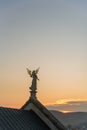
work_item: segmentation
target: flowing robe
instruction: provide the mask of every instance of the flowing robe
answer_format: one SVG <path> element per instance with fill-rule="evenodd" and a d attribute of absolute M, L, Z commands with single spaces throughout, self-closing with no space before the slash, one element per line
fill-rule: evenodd
<path fill-rule="evenodd" d="M 33 91 L 36 91 L 37 89 L 37 79 L 38 79 L 36 74 L 34 70 L 32 73 L 32 78 L 33 78 L 31 87 L 29 88 Z"/>

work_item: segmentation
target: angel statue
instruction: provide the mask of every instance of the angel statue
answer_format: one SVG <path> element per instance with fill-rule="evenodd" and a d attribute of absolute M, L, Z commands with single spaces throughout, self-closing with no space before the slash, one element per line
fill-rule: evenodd
<path fill-rule="evenodd" d="M 32 77 L 33 78 L 31 87 L 30 88 L 34 93 L 37 89 L 37 80 L 39 80 L 37 76 L 37 74 L 39 70 L 39 68 L 37 69 L 32 71 L 27 68 L 27 71 L 31 78 Z"/>

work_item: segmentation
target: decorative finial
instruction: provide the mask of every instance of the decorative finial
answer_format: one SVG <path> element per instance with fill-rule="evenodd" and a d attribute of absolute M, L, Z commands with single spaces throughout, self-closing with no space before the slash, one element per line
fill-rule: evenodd
<path fill-rule="evenodd" d="M 40 68 L 37 69 L 32 71 L 27 68 L 27 71 L 28 73 L 32 79 L 32 83 L 30 88 L 31 98 L 36 98 L 37 88 L 37 80 L 39 80 L 37 76 L 38 73 Z"/>

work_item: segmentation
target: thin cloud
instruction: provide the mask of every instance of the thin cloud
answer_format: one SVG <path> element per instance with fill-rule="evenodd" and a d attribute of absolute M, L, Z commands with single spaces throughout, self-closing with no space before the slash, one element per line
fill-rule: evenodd
<path fill-rule="evenodd" d="M 77 99 L 73 100 L 69 101 L 71 100 L 69 100 L 63 103 L 56 104 L 50 105 L 45 106 L 48 108 L 48 109 L 62 111 L 71 111 L 75 112 L 78 111 L 82 111 L 87 112 L 87 100 L 82 100 L 84 99 L 80 100 L 82 99 L 77 100 L 79 99 L 75 100 Z"/>

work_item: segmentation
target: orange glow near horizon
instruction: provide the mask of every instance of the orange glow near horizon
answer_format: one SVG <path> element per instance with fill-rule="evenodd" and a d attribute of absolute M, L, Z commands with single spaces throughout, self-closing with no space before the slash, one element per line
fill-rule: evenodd
<path fill-rule="evenodd" d="M 82 111 L 86 112 L 87 110 L 86 111 L 87 103 L 87 99 L 60 99 L 56 101 L 56 103 L 51 104 L 53 103 L 47 104 L 46 103 L 46 107 L 50 110 L 54 110 L 59 111 L 64 113 L 68 113 L 73 112 Z M 80 109 L 81 108 L 83 109 Z"/>
<path fill-rule="evenodd" d="M 70 113 L 74 111 L 64 110 L 60 110 L 60 112 L 65 113 Z"/>
<path fill-rule="evenodd" d="M 63 105 L 68 103 L 69 102 L 73 102 L 71 101 L 78 102 L 86 102 L 87 100 L 87 99 L 83 99 L 77 98 L 78 99 L 74 98 L 76 99 L 72 98 L 70 99 L 59 99 L 55 102 L 48 103 L 44 103 L 44 105 L 60 105 L 64 104 Z"/>
<path fill-rule="evenodd" d="M 67 104 L 68 102 L 72 102 L 72 101 L 76 102 L 81 101 L 87 101 L 87 99 L 82 99 L 78 98 L 76 99 L 70 98 L 72 99 L 60 99 L 56 101 L 56 104 L 60 104 L 59 105 L 63 104 Z"/>

